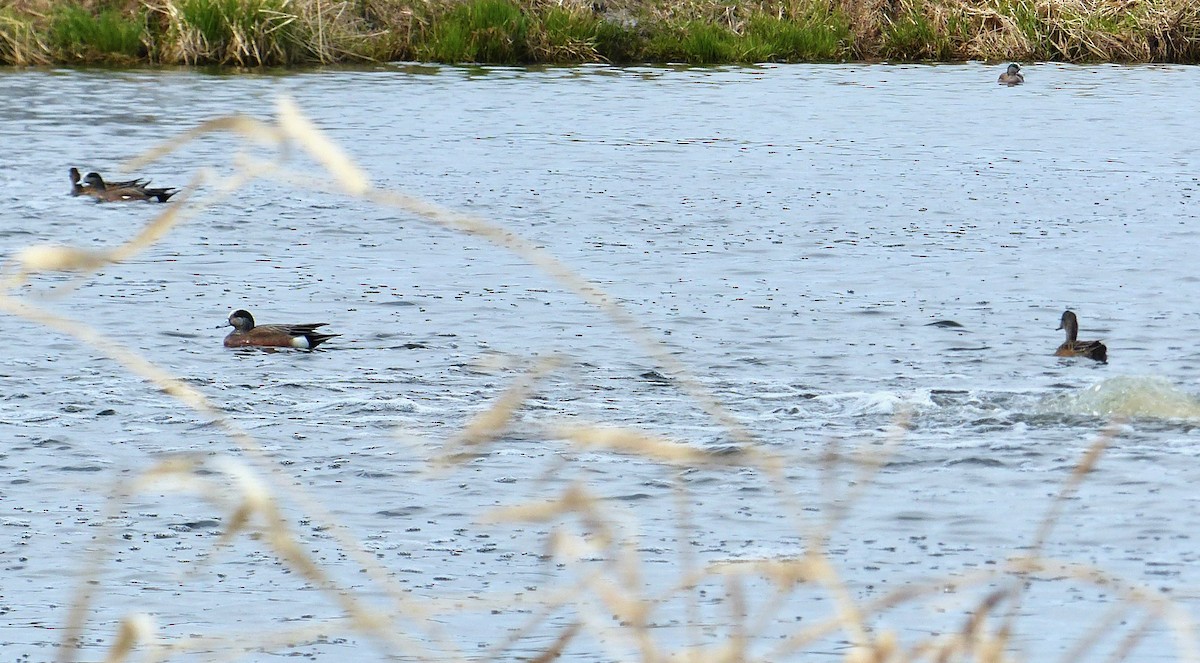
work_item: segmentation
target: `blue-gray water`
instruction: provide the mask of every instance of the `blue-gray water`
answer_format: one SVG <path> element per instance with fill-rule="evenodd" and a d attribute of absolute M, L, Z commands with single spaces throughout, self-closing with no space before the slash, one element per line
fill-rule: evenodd
<path fill-rule="evenodd" d="M 949 585 L 1025 552 L 1079 459 L 1113 415 L 1127 415 L 1107 452 L 1064 509 L 1042 552 L 1052 559 L 1101 570 L 1197 613 L 1196 416 L 1196 217 L 1198 68 L 1028 65 L 1026 86 L 997 87 L 998 66 L 973 65 L 491 69 L 426 67 L 223 77 L 189 72 L 8 71 L 0 73 L 1 245 L 6 263 L 19 248 L 48 242 L 103 249 L 134 235 L 161 206 L 100 204 L 68 196 L 68 167 L 118 174 L 119 163 L 208 119 L 240 112 L 268 121 L 285 94 L 364 168 L 376 185 L 492 221 L 559 258 L 614 297 L 769 452 L 785 459 L 785 488 L 737 465 L 683 472 L 630 456 L 574 449 L 552 432 L 560 425 L 618 425 L 719 452 L 739 444 L 635 339 L 561 283 L 502 248 L 391 208 L 265 179 L 207 210 L 134 259 L 88 276 L 36 275 L 16 294 L 87 323 L 199 390 L 267 449 L 265 463 L 245 455 L 226 432 L 74 339 L 13 317 L 2 317 L 0 487 L 0 648 L 9 658 L 52 659 L 89 562 L 104 559 L 78 659 L 99 660 L 125 615 L 150 613 L 163 641 L 209 636 L 236 641 L 194 643 L 193 661 L 248 647 L 247 661 L 297 653 L 330 660 L 482 658 L 514 636 L 500 660 L 538 653 L 581 614 L 587 627 L 564 651 L 568 661 L 636 660 L 644 652 L 587 583 L 543 620 L 540 610 L 617 555 L 606 547 L 551 555 L 551 532 L 602 534 L 579 517 L 515 524 L 486 521 L 490 508 L 552 500 L 576 483 L 598 498 L 642 568 L 635 580 L 608 572 L 625 596 L 671 596 L 647 615 L 649 639 L 665 651 L 729 641 L 735 622 L 753 627 L 749 650 L 770 660 L 837 660 L 851 640 L 843 631 L 793 650 L 781 640 L 834 614 L 830 590 L 806 583 L 772 599 L 770 584 L 750 579 L 740 600 L 721 577 L 702 580 L 702 593 L 668 592 L 703 563 L 802 555 L 825 519 L 839 515 L 827 547 L 850 597 L 866 604 L 904 586 L 935 588 L 932 595 L 870 614 L 869 624 L 909 645 L 962 629 L 969 611 L 1001 580 L 949 592 Z M 118 488 L 178 452 L 195 452 L 216 470 L 229 458 L 275 476 L 294 534 L 339 586 L 393 615 L 402 640 L 381 645 L 337 620 L 345 610 L 245 531 L 221 545 L 237 492 L 223 473 L 200 474 L 225 502 L 164 482 L 130 493 Z M 1020 605 L 1012 651 L 1031 660 L 1058 660 L 1124 601 L 1122 589 L 1046 571 Z M 315 353 L 226 351 L 219 327 L 233 308 L 250 308 L 261 322 L 327 322 L 339 336 Z M 448 439 L 548 356 L 562 363 L 536 384 L 508 432 L 454 467 L 435 466 Z M 135 174 L 180 187 L 201 167 L 227 174 L 237 153 L 268 159 L 275 151 L 214 134 Z M 1064 308 L 1079 313 L 1085 339 L 1104 338 L 1111 363 L 1053 358 Z M 360 573 L 301 495 L 326 507 L 383 568 L 387 582 Z M 1153 620 L 1132 660 L 1179 660 L 1170 628 Z M 1084 659 L 1110 653 L 1145 614 L 1135 607 Z M 872 477 L 854 460 L 830 464 L 830 452 L 884 464 Z M 287 167 L 328 178 L 296 152 Z M 396 607 L 383 584 L 391 581 L 413 604 Z"/>

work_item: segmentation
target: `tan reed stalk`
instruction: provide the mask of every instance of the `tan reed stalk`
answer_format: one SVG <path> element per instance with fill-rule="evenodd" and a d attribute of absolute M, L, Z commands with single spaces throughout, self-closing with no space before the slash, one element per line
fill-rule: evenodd
<path fill-rule="evenodd" d="M 32 20 L 5 9 L 0 9 L 0 63 L 8 63 L 18 66 L 45 65 L 54 61 L 50 50 L 45 42 L 44 37 L 35 26 Z"/>

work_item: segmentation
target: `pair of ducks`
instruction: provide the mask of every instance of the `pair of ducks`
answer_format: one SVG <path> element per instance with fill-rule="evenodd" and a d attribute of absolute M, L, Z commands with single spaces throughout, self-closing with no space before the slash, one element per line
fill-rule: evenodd
<path fill-rule="evenodd" d="M 315 330 L 329 323 L 280 324 L 256 325 L 253 317 L 247 310 L 239 309 L 230 315 L 227 324 L 235 329 L 224 340 L 224 347 L 274 347 L 314 349 L 322 343 L 339 335 L 322 333 Z M 1076 314 L 1068 309 L 1063 313 L 1058 329 L 1065 330 L 1066 339 L 1056 350 L 1054 355 L 1064 357 L 1082 356 L 1107 364 L 1107 347 L 1100 341 L 1081 341 L 1077 339 L 1079 326 Z"/>
<path fill-rule="evenodd" d="M 78 168 L 71 167 L 69 172 L 73 196 L 85 195 L 93 197 L 98 201 L 116 201 L 155 200 L 165 202 L 178 191 L 173 188 L 148 187 L 149 180 L 138 179 L 115 182 L 105 182 L 98 172 L 90 172 L 81 179 Z"/>
<path fill-rule="evenodd" d="M 1068 309 L 1062 315 L 1059 330 L 1065 330 L 1066 339 L 1055 351 L 1054 356 L 1067 357 L 1083 356 L 1107 364 L 1107 347 L 1100 341 L 1081 341 L 1077 340 L 1079 326 L 1076 314 Z"/>

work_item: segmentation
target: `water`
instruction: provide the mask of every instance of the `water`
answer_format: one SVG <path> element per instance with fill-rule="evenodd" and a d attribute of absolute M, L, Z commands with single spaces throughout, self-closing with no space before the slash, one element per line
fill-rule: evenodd
<path fill-rule="evenodd" d="M 263 446 L 261 459 L 208 417 L 189 410 L 74 338 L 3 316 L 3 518 L 0 647 L 13 658 L 52 659 L 83 579 L 99 573 L 78 659 L 99 660 L 124 616 L 147 612 L 164 642 L 188 637 L 195 661 L 249 648 L 246 661 L 287 653 L 332 659 L 482 658 L 513 637 L 500 659 L 537 654 L 581 614 L 587 627 L 564 651 L 568 661 L 634 660 L 643 653 L 589 574 L 599 570 L 627 596 L 663 597 L 643 633 L 662 650 L 728 641 L 733 623 L 747 623 L 750 651 L 773 660 L 837 659 L 849 645 L 845 631 L 792 647 L 784 639 L 831 616 L 832 593 L 813 581 L 779 591 L 759 576 L 745 579 L 742 599 L 721 576 L 705 578 L 700 593 L 670 592 L 705 563 L 793 559 L 827 531 L 829 555 L 850 598 L 868 604 L 904 587 L 926 590 L 919 600 L 870 609 L 870 626 L 909 645 L 959 630 L 989 590 L 1009 586 L 991 574 L 1028 547 L 1080 458 L 1115 415 L 1117 433 L 1097 467 L 1066 502 L 1042 552 L 1074 569 L 1036 574 L 1019 609 L 1012 651 L 1033 661 L 1065 657 L 1135 586 L 1196 612 L 1196 391 L 1193 198 L 1197 190 L 1197 68 L 1029 65 L 1024 87 L 995 86 L 998 67 L 975 65 L 488 69 L 402 66 L 275 75 L 33 70 L 0 74 L 4 256 L 39 242 L 102 248 L 133 236 L 162 207 L 94 203 L 68 196 L 67 167 L 117 174 L 118 163 L 205 120 L 238 112 L 270 121 L 279 95 L 288 95 L 366 170 L 375 184 L 492 221 L 558 258 L 613 296 L 688 374 L 678 375 L 611 318 L 514 253 L 404 212 L 267 178 L 203 212 L 137 258 L 85 278 L 38 274 L 17 292 L 53 312 L 86 322 L 195 388 Z M 276 490 L 292 536 L 338 587 L 397 619 L 384 645 L 340 621 L 346 609 L 256 535 L 226 532 L 241 492 L 229 466 L 250 468 Z M 628 455 L 571 447 L 557 427 L 592 424 L 623 427 L 721 453 L 719 466 L 683 471 Z M 220 347 L 226 315 L 247 307 L 262 322 L 326 322 L 340 336 L 315 353 L 232 352 Z M 547 359 L 558 363 L 534 384 L 509 430 L 446 468 L 437 462 L 464 425 Z M 160 186 L 184 186 L 199 167 L 227 174 L 237 153 L 266 159 L 274 150 L 211 134 L 138 173 Z M 598 523 L 573 517 L 513 523 L 491 520 L 493 507 L 548 503 L 580 485 L 629 549 L 606 547 Z M 782 485 L 732 451 L 746 444 L 685 390 L 693 379 L 767 452 L 784 459 Z M 1052 358 L 1063 309 L 1079 313 L 1083 338 L 1107 341 L 1110 364 Z M 160 463 L 184 456 L 203 465 L 195 483 L 135 483 Z M 1172 629 L 1153 619 L 1135 660 L 1179 660 Z M 321 508 L 365 548 L 385 579 L 373 578 L 335 541 Z M 554 554 L 550 537 L 586 533 L 590 548 Z M 1133 625 L 1111 629 L 1084 658 L 1113 651 Z M 313 161 L 293 151 L 287 167 L 326 180 Z M 1095 567 L 1128 585 L 1070 577 Z M 624 554 L 637 558 L 637 576 L 620 575 Z M 1146 611 L 1131 604 L 1125 622 L 1137 625 Z"/>

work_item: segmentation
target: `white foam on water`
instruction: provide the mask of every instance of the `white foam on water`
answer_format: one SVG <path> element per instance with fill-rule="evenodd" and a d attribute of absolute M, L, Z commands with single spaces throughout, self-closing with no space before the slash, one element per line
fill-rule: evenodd
<path fill-rule="evenodd" d="M 1200 419 L 1200 398 L 1164 378 L 1152 376 L 1118 376 L 1104 379 L 1078 390 L 1048 396 L 1039 405 L 1040 412 L 1087 416 L 1174 419 Z"/>

